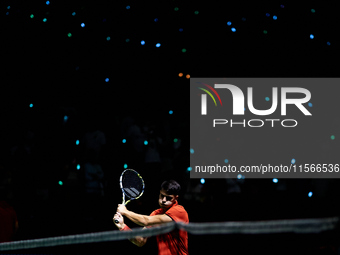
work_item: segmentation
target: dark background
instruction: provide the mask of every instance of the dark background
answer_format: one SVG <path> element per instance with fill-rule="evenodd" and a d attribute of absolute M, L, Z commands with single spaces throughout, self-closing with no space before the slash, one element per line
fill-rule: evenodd
<path fill-rule="evenodd" d="M 337 4 L 312 1 L 304 4 L 285 1 L 264 1 L 259 2 L 239 1 L 129 1 L 49 1 L 12 1 L 1 1 L 0 9 L 1 29 L 1 90 L 0 97 L 1 139 L 0 186 L 8 201 L 16 211 L 20 227 L 13 240 L 18 240 L 110 230 L 116 229 L 111 219 L 120 200 L 119 177 L 126 164 L 140 172 L 146 181 L 146 190 L 141 199 L 128 205 L 132 211 L 148 214 L 157 207 L 158 187 L 162 180 L 173 177 L 182 184 L 183 192 L 179 202 L 187 208 L 191 222 L 281 219 L 333 216 L 338 215 L 339 180 L 286 179 L 275 183 L 270 179 L 225 180 L 221 179 L 208 180 L 202 185 L 199 179 L 189 179 L 189 80 L 186 75 L 193 77 L 337 77 L 339 50 L 337 38 Z M 97 197 L 86 193 L 84 166 L 93 155 L 86 147 L 86 133 L 100 130 L 105 137 L 105 143 L 95 159 L 103 171 L 103 195 Z M 156 163 L 146 163 L 146 156 L 153 144 L 159 158 L 151 157 Z M 314 243 L 307 248 L 319 251 L 324 244 Z M 129 136 L 128 131 L 132 124 L 138 132 Z M 193 243 L 202 243 L 200 237 L 192 237 Z M 200 248 L 191 248 L 199 254 Z M 311 190 L 314 196 L 307 196 Z M 217 247 L 223 246 L 223 239 Z M 211 237 L 210 241 L 220 239 Z M 158 49 L 156 43 L 162 43 Z M 337 139 L 337 130 L 333 133 Z M 148 141 L 148 145 L 140 144 Z"/>

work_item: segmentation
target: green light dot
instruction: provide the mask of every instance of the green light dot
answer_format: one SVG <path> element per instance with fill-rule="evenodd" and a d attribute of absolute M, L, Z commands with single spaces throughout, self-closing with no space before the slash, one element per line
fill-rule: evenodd
<path fill-rule="evenodd" d="M 127 42 L 128 42 L 131 40 L 129 39 L 124 40 Z"/>
<path fill-rule="evenodd" d="M 184 47 L 182 50 L 183 54 L 184 53 L 187 51 Z"/>
<path fill-rule="evenodd" d="M 311 12 L 314 13 L 315 13 L 315 9 L 311 9 Z"/>
<path fill-rule="evenodd" d="M 195 11 L 194 14 L 197 15 L 199 14 L 199 11 Z"/>
<path fill-rule="evenodd" d="M 176 137 L 174 140 L 175 143 L 179 141 L 178 140 Z"/>
<path fill-rule="evenodd" d="M 180 9 L 177 7 L 175 7 L 174 10 L 177 11 Z"/>
<path fill-rule="evenodd" d="M 63 182 L 61 181 L 57 182 L 60 184 L 58 185 L 63 185 Z"/>
<path fill-rule="evenodd" d="M 267 30 L 264 30 L 263 33 L 266 34 L 268 33 Z"/>
<path fill-rule="evenodd" d="M 48 20 L 45 18 L 44 17 L 43 22 L 46 22 Z"/>
<path fill-rule="evenodd" d="M 333 136 L 332 134 L 331 139 L 334 140 L 335 138 L 334 134 Z"/>
<path fill-rule="evenodd" d="M 68 33 L 68 37 L 71 37 L 73 35 L 70 33 Z"/>
<path fill-rule="evenodd" d="M 31 13 L 30 18 L 34 18 L 34 15 L 32 14 Z"/>

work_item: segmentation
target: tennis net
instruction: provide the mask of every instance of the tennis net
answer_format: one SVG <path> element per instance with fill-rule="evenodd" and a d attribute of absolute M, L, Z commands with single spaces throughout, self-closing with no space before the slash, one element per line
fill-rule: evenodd
<path fill-rule="evenodd" d="M 247 254 L 251 251 L 254 252 L 258 250 L 268 254 L 272 252 L 277 254 L 281 251 L 287 251 L 283 247 L 294 249 L 289 253 L 294 253 L 299 246 L 302 249 L 315 252 L 321 250 L 325 247 L 333 252 L 338 250 L 339 238 L 338 231 L 339 217 L 330 217 L 328 218 L 295 219 L 260 221 L 205 222 L 184 224 L 179 222 L 173 222 L 146 229 L 139 228 L 133 228 L 132 231 L 122 231 L 116 230 L 73 235 L 61 236 L 0 243 L 0 248 L 1 254 L 43 254 L 62 254 L 66 251 L 77 251 L 72 254 L 120 254 L 118 253 L 127 254 L 127 251 L 135 252 L 134 248 L 125 248 L 125 252 L 122 251 L 122 246 L 134 246 L 130 243 L 125 243 L 129 239 L 136 236 L 152 237 L 181 229 L 187 231 L 189 235 L 189 243 L 191 254 L 205 254 L 212 251 L 218 252 L 221 248 L 232 253 Z M 90 252 L 88 248 L 91 243 L 96 248 Z"/>

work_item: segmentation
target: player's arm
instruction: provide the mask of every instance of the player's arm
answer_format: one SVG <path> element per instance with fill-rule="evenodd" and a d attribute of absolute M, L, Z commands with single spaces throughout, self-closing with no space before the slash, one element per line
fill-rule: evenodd
<path fill-rule="evenodd" d="M 127 209 L 124 205 L 118 205 L 117 212 L 118 212 L 122 215 L 125 216 L 135 223 L 141 226 L 148 226 L 165 223 L 172 222 L 172 218 L 165 214 L 162 214 L 150 216 L 139 214 L 133 212 L 128 210 Z"/>
<path fill-rule="evenodd" d="M 124 220 L 121 214 L 120 213 L 116 213 L 114 216 L 113 221 L 120 231 L 121 230 L 131 230 L 124 222 Z M 145 245 L 147 241 L 148 238 L 139 236 L 137 236 L 128 240 L 139 247 L 141 247 Z M 114 221 L 117 220 L 118 220 L 118 222 Z"/>

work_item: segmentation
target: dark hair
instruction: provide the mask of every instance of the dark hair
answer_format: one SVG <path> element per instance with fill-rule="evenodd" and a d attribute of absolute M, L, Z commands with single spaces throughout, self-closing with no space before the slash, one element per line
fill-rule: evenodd
<path fill-rule="evenodd" d="M 170 181 L 164 181 L 161 185 L 161 190 L 165 190 L 169 195 L 179 195 L 181 188 L 180 184 L 173 180 L 168 180 Z"/>

